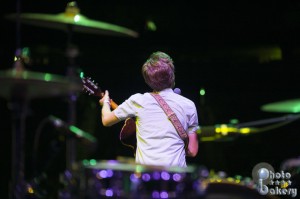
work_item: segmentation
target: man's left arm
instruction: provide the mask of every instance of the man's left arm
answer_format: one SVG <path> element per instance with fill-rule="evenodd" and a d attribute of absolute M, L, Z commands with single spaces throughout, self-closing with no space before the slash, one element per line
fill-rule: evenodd
<path fill-rule="evenodd" d="M 99 101 L 99 102 L 102 107 L 101 114 L 101 118 L 103 126 L 111 126 L 119 122 L 119 120 L 114 113 L 114 112 L 111 111 L 110 100 L 108 91 L 105 91 L 105 93 L 103 97 Z"/>

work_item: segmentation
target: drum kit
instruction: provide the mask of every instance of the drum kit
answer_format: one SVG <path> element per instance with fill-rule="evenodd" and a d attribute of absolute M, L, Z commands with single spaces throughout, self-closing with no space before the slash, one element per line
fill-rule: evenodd
<path fill-rule="evenodd" d="M 76 97 L 76 93 L 82 90 L 82 86 L 80 76 L 74 73 L 74 59 L 77 54 L 72 51 L 66 52 L 70 62 L 67 71 L 67 75 L 63 76 L 56 74 L 44 73 L 27 70 L 24 65 L 24 60 L 20 48 L 20 38 L 17 39 L 17 49 L 15 55 L 15 60 L 11 69 L 0 71 L 0 96 L 8 100 L 12 105 L 13 124 L 12 145 L 12 166 L 11 183 L 10 187 L 11 191 L 10 195 L 12 199 L 18 199 L 25 198 L 27 187 L 24 177 L 24 149 L 25 127 L 25 121 L 27 113 L 27 106 L 30 100 L 38 98 L 62 96 L 70 96 L 69 105 L 70 112 L 68 126 L 74 123 Z M 66 31 L 68 35 L 67 47 L 71 47 L 71 37 L 74 32 L 115 36 L 122 37 L 138 37 L 138 33 L 134 31 L 124 27 L 108 23 L 90 19 L 81 14 L 76 2 L 69 2 L 66 7 L 65 12 L 57 14 L 25 13 L 20 13 L 20 1 L 17 1 L 18 9 L 16 13 L 7 15 L 6 19 L 15 21 L 17 25 L 17 31 L 19 31 L 21 23 L 47 28 L 57 29 Z M 74 139 L 68 139 L 66 144 L 67 168 L 70 168 L 75 159 L 75 144 Z M 72 125 L 73 131 L 76 135 L 74 137 L 88 138 L 90 140 L 96 140 L 93 136 Z M 59 120 L 55 119 L 56 125 Z M 19 32 L 16 33 L 20 37 Z"/>
<path fill-rule="evenodd" d="M 220 172 L 216 173 L 209 171 L 206 167 L 197 165 L 190 165 L 186 168 L 178 167 L 169 167 L 135 164 L 133 160 L 129 160 L 121 157 L 114 160 L 102 160 L 98 161 L 93 159 L 86 159 L 74 164 L 72 171 L 65 174 L 64 180 L 69 186 L 67 193 L 62 195 L 71 195 L 71 198 L 79 199 L 110 198 L 139 199 L 164 198 L 200 199 L 217 198 L 242 198 L 246 197 L 249 198 L 264 199 L 255 189 L 255 185 L 250 178 L 244 178 L 240 176 L 228 177 L 225 172 Z"/>
<path fill-rule="evenodd" d="M 206 199 L 217 198 L 264 198 L 255 191 L 255 186 L 250 178 L 229 178 L 225 175 L 211 175 L 205 167 L 197 166 L 190 166 L 186 168 L 172 167 L 168 168 L 152 166 L 139 165 L 129 161 L 119 160 L 98 161 L 94 160 L 84 160 L 76 163 L 74 156 L 74 144 L 71 140 L 67 149 L 67 169 L 61 179 L 66 183 L 66 188 L 58 193 L 58 198 L 63 199 L 67 198 L 80 199 L 109 198 L 173 198 L 202 198 Z M 20 54 L 16 54 L 16 59 L 11 69 L 0 71 L 0 96 L 10 101 L 14 104 L 12 111 L 13 115 L 12 158 L 11 199 L 22 199 L 31 194 L 31 198 L 39 198 L 34 196 L 34 187 L 29 187 L 24 178 L 24 149 L 25 119 L 27 112 L 27 105 L 31 99 L 58 96 L 72 96 L 83 89 L 80 77 L 73 74 L 65 76 L 54 74 L 31 71 L 25 68 Z M 7 15 L 7 19 L 22 23 L 40 27 L 64 30 L 70 34 L 74 32 L 105 35 L 138 38 L 138 33 L 127 28 L 116 25 L 90 19 L 81 14 L 76 2 L 69 2 L 64 13 L 55 14 L 29 13 L 19 13 Z M 246 134 L 250 132 L 262 132 L 257 128 L 250 128 L 251 125 L 272 123 L 273 122 L 299 119 L 298 115 L 243 124 L 233 127 L 224 126 L 203 128 L 202 133 L 206 138 L 217 135 L 222 135 L 230 133 Z M 300 98 L 268 104 L 262 106 L 262 111 L 289 113 L 300 113 Z M 70 124 L 74 123 L 74 104 L 77 100 L 70 100 Z M 84 138 L 95 140 L 90 134 L 80 134 Z M 300 164 L 298 159 L 293 167 L 300 168 Z"/>

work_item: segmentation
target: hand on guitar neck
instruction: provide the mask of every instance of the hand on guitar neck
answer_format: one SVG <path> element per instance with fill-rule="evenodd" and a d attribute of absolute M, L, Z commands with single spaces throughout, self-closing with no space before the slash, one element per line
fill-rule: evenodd
<path fill-rule="evenodd" d="M 82 78 L 83 86 L 83 90 L 87 92 L 90 96 L 91 95 L 97 96 L 101 98 L 103 97 L 105 93 L 101 90 L 97 83 L 93 83 L 95 82 L 89 77 L 84 77 Z M 110 100 L 111 108 L 114 109 L 115 109 L 119 106 L 111 99 Z"/>

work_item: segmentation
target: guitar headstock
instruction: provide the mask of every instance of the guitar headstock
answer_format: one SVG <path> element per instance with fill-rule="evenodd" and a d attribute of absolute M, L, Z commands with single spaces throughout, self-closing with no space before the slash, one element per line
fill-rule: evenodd
<path fill-rule="evenodd" d="M 102 92 L 97 83 L 94 83 L 94 80 L 91 79 L 91 77 L 82 77 L 83 86 L 83 90 L 87 92 L 89 95 L 93 95 L 97 96 L 102 97 Z"/>

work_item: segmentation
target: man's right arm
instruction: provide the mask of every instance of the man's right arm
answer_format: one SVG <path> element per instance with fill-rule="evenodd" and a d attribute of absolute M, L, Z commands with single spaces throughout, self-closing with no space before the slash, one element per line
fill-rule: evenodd
<path fill-rule="evenodd" d="M 189 139 L 187 154 L 186 155 L 190 157 L 195 157 L 197 155 L 198 151 L 198 135 L 195 131 L 195 133 L 191 133 L 188 135 Z"/>

